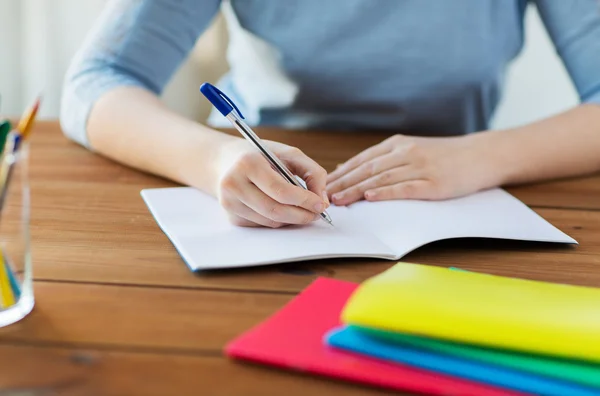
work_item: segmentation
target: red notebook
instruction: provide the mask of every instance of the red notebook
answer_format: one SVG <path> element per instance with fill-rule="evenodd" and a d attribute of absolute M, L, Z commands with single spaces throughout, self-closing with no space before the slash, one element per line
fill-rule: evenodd
<path fill-rule="evenodd" d="M 319 375 L 385 388 L 437 395 L 474 395 L 481 396 L 504 395 L 519 395 L 519 393 L 419 369 L 369 358 L 333 349 L 324 344 L 323 337 L 328 331 L 340 325 L 340 313 L 347 300 L 358 285 L 353 283 L 326 278 L 318 278 L 282 309 L 264 322 L 234 340 L 226 346 L 225 352 L 230 357 L 283 368 L 297 370 Z"/>

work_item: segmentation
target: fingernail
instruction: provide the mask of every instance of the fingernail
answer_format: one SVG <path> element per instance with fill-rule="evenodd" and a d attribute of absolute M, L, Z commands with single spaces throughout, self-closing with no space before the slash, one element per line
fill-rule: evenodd
<path fill-rule="evenodd" d="M 326 205 L 327 206 L 331 205 L 330 204 L 327 192 L 325 191 L 323 191 L 322 194 L 323 199 Z"/>
<path fill-rule="evenodd" d="M 322 213 L 325 209 L 325 204 L 324 202 L 320 202 L 316 204 L 315 204 L 314 208 L 318 213 Z"/>
<path fill-rule="evenodd" d="M 332 200 L 337 201 L 341 200 L 343 198 L 343 194 L 339 193 L 338 194 L 334 194 L 332 197 Z"/>

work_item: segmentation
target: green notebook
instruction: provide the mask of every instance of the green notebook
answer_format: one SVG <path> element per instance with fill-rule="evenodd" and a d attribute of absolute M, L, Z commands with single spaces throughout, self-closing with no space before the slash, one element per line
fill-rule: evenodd
<path fill-rule="evenodd" d="M 351 325 L 350 327 L 379 339 L 392 343 L 396 342 L 411 346 L 415 348 L 424 349 L 453 356 L 502 366 L 514 369 L 578 383 L 584 385 L 600 388 L 600 364 L 595 364 L 558 358 L 553 358 L 496 349 L 486 349 L 469 345 L 443 341 L 435 339 L 385 331 L 359 326 Z"/>

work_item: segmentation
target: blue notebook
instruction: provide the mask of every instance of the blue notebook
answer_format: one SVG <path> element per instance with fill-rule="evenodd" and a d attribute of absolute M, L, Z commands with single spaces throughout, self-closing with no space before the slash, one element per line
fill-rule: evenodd
<path fill-rule="evenodd" d="M 562 396 L 566 395 L 575 396 L 600 396 L 600 391 L 569 382 L 531 374 L 495 365 L 482 363 L 419 349 L 397 343 L 393 344 L 385 342 L 367 335 L 353 328 L 343 327 L 332 331 L 326 335 L 326 343 L 334 347 L 361 354 L 460 377 L 519 391 L 537 394 Z"/>

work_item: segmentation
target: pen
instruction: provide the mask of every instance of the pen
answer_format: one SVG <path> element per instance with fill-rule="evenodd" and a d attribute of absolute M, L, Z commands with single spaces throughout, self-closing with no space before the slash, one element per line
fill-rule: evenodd
<path fill-rule="evenodd" d="M 304 185 L 300 183 L 284 164 L 267 148 L 256 134 L 243 120 L 243 116 L 233 101 L 217 88 L 208 83 L 203 83 L 200 89 L 201 93 L 205 96 L 220 113 L 228 119 L 241 134 L 257 148 L 270 163 L 276 171 L 290 183 L 303 189 L 307 189 Z M 329 224 L 333 225 L 330 217 L 326 211 L 320 214 L 321 218 Z"/>

